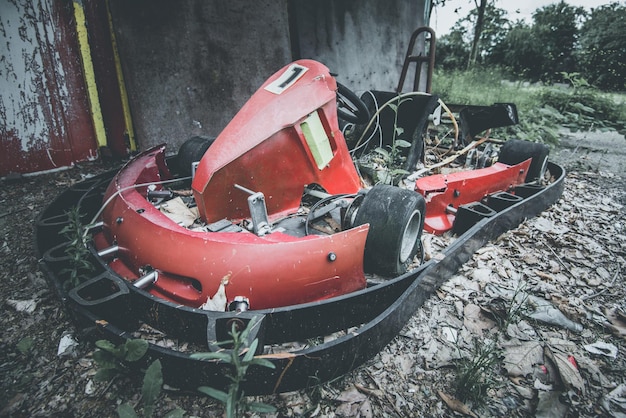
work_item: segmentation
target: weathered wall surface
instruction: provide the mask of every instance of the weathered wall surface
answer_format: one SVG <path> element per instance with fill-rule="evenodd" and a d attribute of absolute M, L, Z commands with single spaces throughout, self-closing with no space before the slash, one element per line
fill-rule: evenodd
<path fill-rule="evenodd" d="M 174 152 L 184 140 L 194 135 L 216 136 L 244 103 L 266 78 L 291 60 L 289 30 L 286 1 L 186 1 L 182 2 L 167 0 L 112 0 L 111 9 L 127 86 L 137 141 L 141 149 L 164 142 L 170 144 L 167 152 Z"/>
<path fill-rule="evenodd" d="M 338 80 L 356 91 L 368 89 L 395 89 L 411 32 L 424 23 L 424 9 L 429 0 L 290 0 L 253 2 L 244 0 L 185 1 L 157 0 L 111 0 L 111 10 L 130 100 L 136 136 L 141 150 L 166 141 L 169 145 L 168 152 L 173 153 L 184 140 L 194 135 L 216 136 L 263 81 L 281 67 L 297 58 L 312 58 L 322 62 L 339 75 Z"/>
<path fill-rule="evenodd" d="M 174 153 L 184 140 L 194 135 L 216 136 L 263 81 L 281 67 L 297 58 L 312 58 L 324 63 L 337 74 L 339 81 L 358 92 L 371 88 L 393 90 L 397 84 L 409 37 L 414 29 L 424 24 L 429 0 L 263 0 L 190 0 L 182 2 L 171 0 L 110 0 L 110 9 L 125 79 L 138 147 L 142 150 L 166 141 L 170 145 L 168 152 Z M 68 165 L 97 156 L 97 146 L 77 37 L 77 21 L 72 0 L 0 0 L 0 173 L 40 171 Z M 97 62 L 113 59 L 99 57 L 98 52 L 110 49 L 107 33 L 95 31 L 98 22 L 103 29 L 107 27 L 93 13 L 87 17 L 91 48 Z M 106 119 L 121 119 L 118 100 L 113 104 L 99 79 L 100 106 Z M 122 123 L 105 127 L 108 141 L 124 135 Z M 86 11 L 92 11 L 99 0 L 82 0 Z"/>
<path fill-rule="evenodd" d="M 80 65 L 75 34 L 72 30 L 72 1 L 32 0 L 0 1 L 0 177 L 12 173 L 23 173 L 53 169 L 69 165 L 77 161 L 95 158 L 97 154 Z"/>
<path fill-rule="evenodd" d="M 325 63 L 334 72 L 338 74 L 337 80 L 357 92 L 372 89 L 393 91 L 397 87 L 410 37 L 414 30 L 424 25 L 428 20 L 425 12 L 429 10 L 430 0 L 319 0 L 296 2 L 295 14 L 300 56 L 304 58 L 312 58 Z"/>

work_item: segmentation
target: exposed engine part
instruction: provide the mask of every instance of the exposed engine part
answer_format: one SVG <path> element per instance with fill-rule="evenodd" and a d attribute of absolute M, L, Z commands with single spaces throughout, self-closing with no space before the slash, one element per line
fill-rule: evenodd
<path fill-rule="evenodd" d="M 243 296 L 236 296 L 233 300 L 228 306 L 228 310 L 232 312 L 243 312 L 248 311 L 249 307 L 250 307 L 249 300 L 249 299 Z"/>

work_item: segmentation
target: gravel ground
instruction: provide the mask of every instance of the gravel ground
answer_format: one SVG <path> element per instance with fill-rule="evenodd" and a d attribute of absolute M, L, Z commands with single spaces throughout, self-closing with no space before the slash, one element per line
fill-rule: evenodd
<path fill-rule="evenodd" d="M 416 313 L 400 335 L 370 362 L 340 380 L 308 390 L 256 399 L 275 405 L 283 416 L 452 416 L 452 409 L 469 416 L 545 416 L 547 410 L 555 416 L 593 416 L 626 414 L 626 348 L 620 314 L 626 312 L 624 279 L 626 238 L 624 214 L 626 180 L 624 167 L 626 144 L 624 137 L 611 134 L 565 134 L 561 145 L 552 152 L 552 158 L 569 169 L 564 197 L 558 204 L 534 220 L 530 220 L 479 251 L 471 261 Z M 33 221 L 49 200 L 71 184 L 109 167 L 83 164 L 66 171 L 30 177 L 0 180 L 0 286 L 2 311 L 0 333 L 0 416 L 76 416 L 93 417 L 116 416 L 116 407 L 123 402 L 139 403 L 141 389 L 140 376 L 121 377 L 104 383 L 94 381 L 93 346 L 80 341 L 70 354 L 57 355 L 61 337 L 75 333 L 61 305 L 39 271 L 33 249 Z M 505 325 L 497 321 L 499 302 L 507 298 L 502 288 L 511 289 L 511 283 L 524 284 L 516 291 L 548 301 L 584 331 L 574 332 L 561 325 L 537 323 L 521 315 Z M 492 341 L 499 351 L 486 376 L 492 384 L 478 400 L 455 401 L 462 359 L 476 359 L 475 340 L 485 347 Z M 222 416 L 222 407 L 206 397 L 165 390 L 159 400 L 155 416 L 163 416 L 178 406 L 190 416 Z M 541 359 L 525 368 L 512 346 L 528 347 L 532 343 L 540 344 Z M 603 341 L 610 355 L 589 352 L 585 347 Z M 577 360 L 576 367 L 565 366 L 559 361 L 564 354 Z M 522 370 L 511 370 L 513 362 Z"/>

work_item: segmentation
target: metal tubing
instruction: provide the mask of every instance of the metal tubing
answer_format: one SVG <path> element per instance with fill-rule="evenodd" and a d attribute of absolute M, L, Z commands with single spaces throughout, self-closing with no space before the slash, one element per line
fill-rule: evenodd
<path fill-rule="evenodd" d="M 401 94 L 410 64 L 414 63 L 416 64 L 415 73 L 415 78 L 413 87 L 413 91 L 420 91 L 419 88 L 423 64 L 427 64 L 425 93 L 431 93 L 432 83 L 432 77 L 434 69 L 436 42 L 436 38 L 434 30 L 429 27 L 420 27 L 412 33 L 402 69 L 399 83 L 396 91 Z M 418 37 L 421 33 L 426 33 L 430 34 L 429 41 L 428 55 L 413 55 L 416 41 Z"/>
<path fill-rule="evenodd" d="M 119 249 L 119 246 L 115 245 L 107 248 L 105 248 L 97 253 L 99 255 L 98 256 L 102 257 L 116 253 Z"/>
<path fill-rule="evenodd" d="M 158 271 L 154 270 L 140 278 L 134 282 L 133 281 L 133 286 L 140 289 L 143 289 L 154 283 L 158 280 Z"/>

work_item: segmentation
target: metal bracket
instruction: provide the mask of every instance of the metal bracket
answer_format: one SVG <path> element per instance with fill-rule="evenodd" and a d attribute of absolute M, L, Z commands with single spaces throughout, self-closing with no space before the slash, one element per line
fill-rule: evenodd
<path fill-rule="evenodd" d="M 252 221 L 254 233 L 260 237 L 272 232 L 267 212 L 264 195 L 262 192 L 255 192 L 242 186 L 235 184 L 234 186 L 238 189 L 250 194 L 247 200 Z"/>

